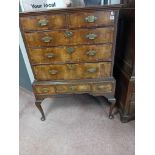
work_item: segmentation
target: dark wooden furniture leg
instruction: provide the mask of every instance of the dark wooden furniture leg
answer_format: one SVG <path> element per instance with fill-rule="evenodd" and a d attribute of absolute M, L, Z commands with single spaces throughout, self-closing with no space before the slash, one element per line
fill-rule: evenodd
<path fill-rule="evenodd" d="M 115 106 L 116 102 L 116 100 L 114 96 L 115 95 L 108 94 L 103 96 L 111 105 L 110 104 L 109 115 L 109 119 L 113 119 L 114 117 L 113 110 Z M 100 100 L 98 97 L 97 99 L 100 101 Z M 117 113 L 118 113 L 118 112 L 117 111 Z"/>
<path fill-rule="evenodd" d="M 111 98 L 113 99 L 108 99 L 109 103 L 111 103 L 109 111 L 109 119 L 113 119 L 114 117 L 113 113 L 112 113 L 115 106 L 116 100 L 115 98 Z"/>
<path fill-rule="evenodd" d="M 45 119 L 45 117 L 44 112 L 41 106 L 41 102 L 43 101 L 36 101 L 35 104 L 36 106 L 39 110 L 42 116 L 41 119 L 43 122 Z"/>

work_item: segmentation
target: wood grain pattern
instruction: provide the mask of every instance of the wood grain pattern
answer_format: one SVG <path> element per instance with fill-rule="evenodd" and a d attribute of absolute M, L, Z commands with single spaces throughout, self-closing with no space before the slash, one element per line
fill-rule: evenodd
<path fill-rule="evenodd" d="M 58 28 L 62 29 L 60 28 L 65 28 L 66 26 L 66 22 L 65 15 L 62 15 L 58 14 L 60 15 L 54 14 L 56 15 L 47 15 L 35 16 L 21 17 L 20 20 L 21 24 L 23 28 L 23 30 L 49 30 L 57 28 L 58 30 Z M 47 25 L 42 26 L 37 23 L 41 20 L 47 20 L 48 24 L 47 22 Z"/>
<path fill-rule="evenodd" d="M 83 79 L 91 79 L 107 77 L 111 75 L 111 62 L 102 62 L 100 63 L 92 63 L 74 64 L 54 65 L 41 65 L 35 66 L 33 67 L 35 74 L 37 80 L 58 80 Z"/>
<path fill-rule="evenodd" d="M 92 83 L 94 84 L 89 83 L 81 84 L 65 84 L 49 85 L 35 85 L 33 86 L 33 90 L 35 93 L 36 94 L 52 95 L 57 94 L 64 94 L 71 93 L 69 94 L 76 93 L 82 93 L 87 92 L 85 93 L 92 92 L 97 93 L 102 91 L 104 93 L 108 93 L 112 92 L 113 86 L 114 88 L 114 83 L 112 82 L 99 82 L 97 83 Z"/>
<path fill-rule="evenodd" d="M 111 61 L 112 59 L 112 44 L 107 44 L 109 45 L 101 45 L 95 46 L 97 45 L 93 45 L 69 46 L 48 48 L 30 49 L 29 50 L 30 57 L 32 64 L 41 64 L 60 63 L 66 63 L 88 62 L 107 61 Z M 70 47 L 71 48 L 73 49 L 73 52 L 69 53 L 68 51 Z"/>
<path fill-rule="evenodd" d="M 56 93 L 55 90 L 54 86 L 48 86 L 50 85 L 43 86 L 45 85 L 41 85 L 39 86 L 33 87 L 33 92 L 37 94 L 55 94 Z"/>
<path fill-rule="evenodd" d="M 68 30 L 64 31 L 64 30 L 55 31 L 43 32 L 25 33 L 25 35 L 28 47 L 36 47 L 47 46 L 45 47 L 52 46 L 69 45 L 89 44 L 102 43 L 112 43 L 113 41 L 114 28 L 112 27 L 109 27 L 105 28 L 87 29 L 72 30 Z M 88 39 L 86 36 L 90 34 L 95 34 L 96 36 L 96 38 L 91 40 L 92 39 Z M 73 37 L 65 37 L 65 32 L 67 31 L 71 31 L 73 35 L 71 36 Z M 52 39 L 48 42 L 44 42 L 42 38 L 49 37 Z"/>
<path fill-rule="evenodd" d="M 99 11 L 83 12 L 77 12 L 65 14 L 61 14 L 43 15 L 23 17 L 20 18 L 20 22 L 22 26 L 24 31 L 49 30 L 55 29 L 72 28 L 78 28 L 89 27 L 108 26 L 114 25 L 115 17 L 115 11 L 113 10 L 107 10 L 103 11 Z M 97 19 L 93 22 L 89 22 L 85 19 L 89 17 L 92 16 L 96 18 Z M 42 26 L 37 23 L 41 20 L 45 20 L 48 22 L 47 24 Z"/>
<path fill-rule="evenodd" d="M 134 90 L 135 84 L 135 17 L 134 0 L 129 0 L 129 3 L 128 8 L 121 9 L 120 12 L 118 28 L 118 35 L 116 53 L 115 57 L 114 74 L 116 81 L 116 87 L 115 94 L 117 101 L 118 108 L 120 113 L 120 118 L 122 122 L 127 122 L 134 119 L 135 117 L 135 95 Z"/>
<path fill-rule="evenodd" d="M 33 90 L 36 100 L 36 105 L 40 111 L 42 116 L 41 120 L 45 120 L 45 116 L 41 106 L 42 100 L 48 97 L 58 97 L 73 93 L 78 94 L 88 93 L 95 96 L 104 96 L 111 105 L 109 112 L 109 118 L 113 118 L 112 110 L 113 110 L 115 103 L 114 93 L 115 91 L 115 81 L 112 75 L 113 69 L 115 48 L 118 16 L 120 6 L 115 5 L 111 7 L 104 6 L 100 7 L 69 8 L 65 9 L 57 9 L 46 11 L 20 13 L 20 27 L 26 47 L 35 79 L 33 86 Z"/>
<path fill-rule="evenodd" d="M 57 85 L 56 88 L 56 92 L 59 93 L 68 93 L 83 92 L 89 92 L 91 90 L 90 85 L 86 84 L 82 84 L 78 85 L 76 84 L 72 85 L 68 84 L 70 85 Z"/>

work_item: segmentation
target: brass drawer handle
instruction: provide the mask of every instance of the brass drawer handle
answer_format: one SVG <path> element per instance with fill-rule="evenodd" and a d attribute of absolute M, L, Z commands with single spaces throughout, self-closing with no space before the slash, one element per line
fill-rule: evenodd
<path fill-rule="evenodd" d="M 74 70 L 76 66 L 74 65 L 76 64 L 67 64 L 67 65 L 70 70 Z"/>
<path fill-rule="evenodd" d="M 66 31 L 65 33 L 65 37 L 69 38 L 73 36 L 73 32 L 69 31 Z"/>
<path fill-rule="evenodd" d="M 48 58 L 52 58 L 55 57 L 55 54 L 53 53 L 48 53 L 44 55 Z"/>
<path fill-rule="evenodd" d="M 96 34 L 90 33 L 91 34 L 87 34 L 86 37 L 88 39 L 93 40 L 98 36 Z"/>
<path fill-rule="evenodd" d="M 41 19 L 43 20 L 39 20 L 38 23 L 39 26 L 47 26 L 48 24 L 48 20 L 46 19 Z"/>
<path fill-rule="evenodd" d="M 85 18 L 85 21 L 89 23 L 92 23 L 96 21 L 97 19 L 97 17 L 93 16 L 89 16 Z"/>
<path fill-rule="evenodd" d="M 70 54 L 71 54 L 76 50 L 72 47 L 68 47 L 67 49 L 67 53 Z"/>
<path fill-rule="evenodd" d="M 59 72 L 56 70 L 49 70 L 48 72 L 50 73 L 48 74 L 55 75 Z"/>
<path fill-rule="evenodd" d="M 78 88 L 76 86 L 69 86 L 69 91 L 74 91 Z"/>
<path fill-rule="evenodd" d="M 86 70 L 88 71 L 86 72 L 93 73 L 97 71 L 97 68 L 90 68 Z"/>
<path fill-rule="evenodd" d="M 48 93 L 49 91 L 49 89 L 47 88 L 42 88 L 42 92 L 44 93 Z"/>
<path fill-rule="evenodd" d="M 89 56 L 95 56 L 96 55 L 96 51 L 92 50 L 88 51 L 86 54 Z"/>
<path fill-rule="evenodd" d="M 49 43 L 52 39 L 52 37 L 46 36 L 42 38 L 42 41 L 46 43 Z"/>

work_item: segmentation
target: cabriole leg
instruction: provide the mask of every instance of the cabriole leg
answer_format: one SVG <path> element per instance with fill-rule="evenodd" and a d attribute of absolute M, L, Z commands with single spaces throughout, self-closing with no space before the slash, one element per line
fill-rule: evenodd
<path fill-rule="evenodd" d="M 41 119 L 43 122 L 45 119 L 45 117 L 44 112 L 41 106 L 41 101 L 36 101 L 35 104 L 36 106 L 39 110 L 42 116 Z"/>
<path fill-rule="evenodd" d="M 113 119 L 114 117 L 113 113 L 112 113 L 115 106 L 116 101 L 114 97 L 113 99 L 109 99 L 107 100 L 111 103 L 109 111 L 109 119 Z"/>

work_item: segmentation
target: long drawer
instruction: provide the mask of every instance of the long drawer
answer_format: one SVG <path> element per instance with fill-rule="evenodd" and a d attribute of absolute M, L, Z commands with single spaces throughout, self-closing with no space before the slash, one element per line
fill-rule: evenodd
<path fill-rule="evenodd" d="M 64 14 L 60 14 L 42 15 L 33 16 L 21 17 L 20 20 L 21 25 L 23 29 L 23 30 L 27 31 L 38 30 L 45 30 L 58 29 L 62 29 L 67 27 L 70 28 L 78 28 L 87 27 L 102 26 L 106 26 L 113 25 L 115 20 L 115 13 L 116 12 L 108 10 L 110 11 L 99 11 L 83 12 Z"/>
<path fill-rule="evenodd" d="M 109 77 L 111 74 L 111 64 L 112 66 L 111 62 L 102 62 L 100 63 L 89 63 L 73 64 L 55 65 L 41 65 L 33 66 L 34 73 L 37 80 L 63 80 L 80 79 L 89 79 L 100 78 Z"/>
<path fill-rule="evenodd" d="M 104 28 L 88 29 L 69 30 L 50 31 L 46 32 L 39 32 L 25 33 L 25 36 L 28 47 L 36 47 L 47 46 L 45 47 L 51 46 L 70 45 L 90 44 L 101 43 L 113 43 L 114 27 L 108 27 Z"/>
<path fill-rule="evenodd" d="M 107 44 L 109 45 L 97 45 L 99 46 L 93 45 L 88 45 L 82 46 L 84 45 L 78 46 L 71 46 L 65 47 L 67 46 L 61 47 L 45 48 L 33 49 L 29 49 L 29 53 L 32 64 L 41 64 L 60 63 L 71 63 L 82 62 L 86 62 L 103 61 L 111 61 L 112 59 L 112 44 Z"/>
<path fill-rule="evenodd" d="M 89 83 L 73 84 L 64 84 L 48 85 L 35 85 L 34 84 L 33 89 L 36 95 L 37 94 L 45 94 L 43 95 L 57 94 L 74 93 L 81 93 L 88 92 L 101 93 L 99 92 L 105 93 L 109 93 L 113 91 L 114 83 L 110 82 L 105 82 L 97 83 L 93 82 L 95 83 Z"/>

